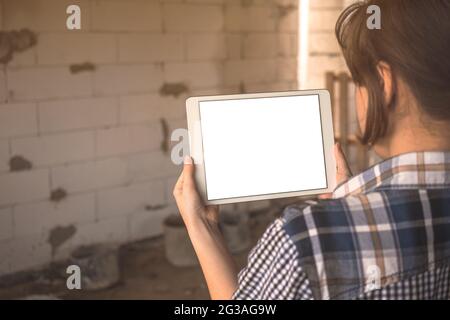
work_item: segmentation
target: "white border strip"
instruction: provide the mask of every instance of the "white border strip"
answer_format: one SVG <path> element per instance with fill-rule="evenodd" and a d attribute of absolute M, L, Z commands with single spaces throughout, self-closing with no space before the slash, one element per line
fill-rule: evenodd
<path fill-rule="evenodd" d="M 309 49 L 309 18 L 310 0 L 299 0 L 299 14 L 298 35 L 299 39 L 298 44 L 298 55 L 297 74 L 298 88 L 303 89 L 307 88 L 308 67 Z"/>

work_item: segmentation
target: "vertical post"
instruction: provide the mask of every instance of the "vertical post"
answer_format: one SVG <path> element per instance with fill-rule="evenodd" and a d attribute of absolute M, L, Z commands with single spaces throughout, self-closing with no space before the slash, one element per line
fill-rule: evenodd
<path fill-rule="evenodd" d="M 309 49 L 309 8 L 310 10 L 309 0 L 299 0 L 298 5 L 298 43 L 297 84 L 298 88 L 303 89 L 307 88 L 308 65 Z"/>
<path fill-rule="evenodd" d="M 339 84 L 339 131 L 340 141 L 343 151 L 347 154 L 349 153 L 348 146 L 349 139 L 348 134 L 349 136 L 348 119 L 348 107 L 349 109 L 348 101 L 349 79 L 347 74 L 343 72 L 339 74 L 338 78 Z"/>
<path fill-rule="evenodd" d="M 336 132 L 337 117 L 335 99 L 335 93 L 334 86 L 335 76 L 333 72 L 327 72 L 325 76 L 326 78 L 326 89 L 329 91 L 330 95 L 332 111 L 333 123 L 334 128 L 335 126 L 335 137 L 336 139 L 337 130 Z"/>

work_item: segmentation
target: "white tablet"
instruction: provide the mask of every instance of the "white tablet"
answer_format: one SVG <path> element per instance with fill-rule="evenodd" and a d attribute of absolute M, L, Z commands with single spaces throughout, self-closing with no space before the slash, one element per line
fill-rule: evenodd
<path fill-rule="evenodd" d="M 206 204 L 221 204 L 248 201 L 318 194 L 332 192 L 335 186 L 335 161 L 333 151 L 334 139 L 330 96 L 327 90 L 314 90 L 213 96 L 193 97 L 186 100 L 190 151 L 196 167 L 196 181 L 198 189 Z"/>

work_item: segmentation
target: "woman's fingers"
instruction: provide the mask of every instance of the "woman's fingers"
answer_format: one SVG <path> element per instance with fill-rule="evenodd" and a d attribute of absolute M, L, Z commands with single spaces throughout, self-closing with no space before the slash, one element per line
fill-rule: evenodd
<path fill-rule="evenodd" d="M 332 193 L 325 193 L 327 194 L 322 194 L 317 197 L 322 200 L 327 199 L 331 199 L 332 197 Z"/>
<path fill-rule="evenodd" d="M 192 194 L 196 192 L 194 176 L 194 165 L 192 160 L 189 156 L 185 156 L 184 161 L 183 170 L 178 179 L 175 185 L 173 190 L 173 194 L 177 202 L 181 203 L 181 199 L 188 194 L 192 197 Z"/>
<path fill-rule="evenodd" d="M 196 189 L 195 185 L 194 170 L 194 166 L 192 158 L 190 156 L 186 156 L 184 159 L 183 176 L 184 174 L 183 181 L 183 189 L 188 192 L 197 190 Z"/>
<path fill-rule="evenodd" d="M 183 200 L 186 205 L 190 205 L 197 208 L 204 208 L 203 202 L 197 190 L 194 173 L 195 171 L 195 167 L 192 158 L 188 156 L 184 157 L 183 180 L 183 196 L 184 200 Z"/>
<path fill-rule="evenodd" d="M 339 184 L 348 180 L 352 175 L 352 174 L 345 156 L 339 143 L 336 143 L 334 147 L 335 156 L 336 160 L 337 171 L 336 176 L 337 183 Z"/>
<path fill-rule="evenodd" d="M 217 216 L 218 211 L 215 206 L 205 207 L 205 206 L 197 190 L 195 180 L 195 167 L 191 157 L 185 157 L 184 160 L 183 171 L 175 185 L 173 193 L 180 212 L 187 226 L 188 225 L 199 219 L 202 220 L 206 218 L 214 222 L 218 221 Z"/>

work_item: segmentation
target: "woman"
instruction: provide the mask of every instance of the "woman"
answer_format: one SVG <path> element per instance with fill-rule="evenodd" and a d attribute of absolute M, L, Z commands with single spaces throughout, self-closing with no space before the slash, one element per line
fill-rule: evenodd
<path fill-rule="evenodd" d="M 186 158 L 183 171 L 174 189 L 174 195 L 200 262 L 212 299 L 350 299 L 359 298 L 378 299 L 450 299 L 450 293 L 450 5 L 450 0 L 372 0 L 352 5 L 343 12 L 336 25 L 336 34 L 356 86 L 356 102 L 358 118 L 362 134 L 361 141 L 371 146 L 378 155 L 385 160 L 357 176 L 351 177 L 340 148 L 336 147 L 338 179 L 341 183 L 329 199 L 323 199 L 310 206 L 290 206 L 267 230 L 250 254 L 247 266 L 239 275 L 218 228 L 218 206 L 203 206 L 196 189 L 193 176 L 194 167 L 190 158 Z M 381 10 L 382 30 L 369 30 L 366 26 L 368 5 L 378 5 Z"/>

